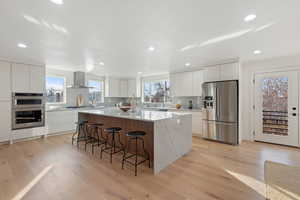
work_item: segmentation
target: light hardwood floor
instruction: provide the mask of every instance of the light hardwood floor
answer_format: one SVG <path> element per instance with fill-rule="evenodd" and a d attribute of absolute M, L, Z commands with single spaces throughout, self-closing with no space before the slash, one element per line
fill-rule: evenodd
<path fill-rule="evenodd" d="M 71 135 L 61 135 L 48 138 L 17 143 L 11 146 L 5 145 L 0 146 L 0 200 L 17 200 L 22 199 L 27 200 L 45 200 L 49 199 L 68 200 L 86 199 L 113 200 L 141 200 L 146 199 L 157 200 L 197 200 L 255 200 L 264 199 L 263 170 L 264 161 L 268 160 L 295 165 L 300 165 L 300 149 L 285 147 L 261 143 L 245 142 L 238 147 L 202 140 L 197 138 L 193 138 L 193 150 L 186 156 L 177 161 L 158 175 L 154 176 L 147 167 L 139 168 L 139 176 L 135 177 L 132 168 L 127 168 L 121 171 L 120 156 L 110 164 L 107 157 L 100 161 L 98 151 L 93 157 L 91 153 L 84 152 L 82 148 L 78 149 L 70 144 Z"/>

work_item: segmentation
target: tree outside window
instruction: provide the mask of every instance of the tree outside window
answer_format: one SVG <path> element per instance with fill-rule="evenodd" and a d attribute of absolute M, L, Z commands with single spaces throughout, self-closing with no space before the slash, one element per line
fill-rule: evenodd
<path fill-rule="evenodd" d="M 163 79 L 165 80 L 158 80 L 144 81 L 143 86 L 143 98 L 144 102 L 149 103 L 157 103 L 170 102 L 170 89 L 169 80 Z"/>

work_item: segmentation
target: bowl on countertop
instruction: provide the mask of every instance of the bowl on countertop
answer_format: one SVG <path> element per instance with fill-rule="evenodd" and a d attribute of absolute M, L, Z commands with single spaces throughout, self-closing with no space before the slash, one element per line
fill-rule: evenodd
<path fill-rule="evenodd" d="M 121 106 L 118 108 L 124 112 L 126 112 L 130 110 L 132 108 L 129 106 Z"/>

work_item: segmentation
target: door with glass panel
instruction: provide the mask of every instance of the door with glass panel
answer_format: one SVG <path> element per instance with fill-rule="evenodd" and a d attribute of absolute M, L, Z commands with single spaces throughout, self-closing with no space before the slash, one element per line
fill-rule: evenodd
<path fill-rule="evenodd" d="M 289 72 L 279 72 L 259 74 L 255 75 L 255 140 L 272 143 L 293 146 L 299 146 L 299 89 L 298 72 L 293 71 Z"/>

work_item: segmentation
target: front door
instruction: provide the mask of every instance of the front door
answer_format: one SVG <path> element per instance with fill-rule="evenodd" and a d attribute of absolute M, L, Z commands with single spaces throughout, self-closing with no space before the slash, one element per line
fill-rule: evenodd
<path fill-rule="evenodd" d="M 255 75 L 255 140 L 272 143 L 293 146 L 299 146 L 299 83 L 298 78 L 299 76 L 297 71 L 293 71 L 289 72 L 279 72 L 259 74 Z"/>

